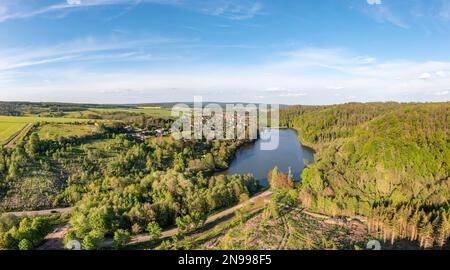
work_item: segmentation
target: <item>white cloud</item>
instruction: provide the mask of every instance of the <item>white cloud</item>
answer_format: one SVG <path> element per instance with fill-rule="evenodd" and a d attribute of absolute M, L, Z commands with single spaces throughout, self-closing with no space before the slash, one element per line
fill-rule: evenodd
<path fill-rule="evenodd" d="M 395 13 L 391 6 L 392 5 L 382 4 L 382 0 L 367 0 L 368 5 L 362 5 L 358 7 L 360 7 L 360 11 L 364 13 L 376 21 L 380 23 L 388 23 L 401 28 L 408 29 L 410 28 L 410 25 L 405 21 L 404 14 L 400 13 L 395 9 Z"/>
<path fill-rule="evenodd" d="M 442 77 L 440 78 L 445 77 L 447 76 L 447 72 L 443 71 L 437 71 L 435 74 L 439 77 Z"/>
<path fill-rule="evenodd" d="M 270 92 L 276 92 L 283 91 L 283 89 L 278 87 L 271 87 L 267 88 L 263 91 Z"/>
<path fill-rule="evenodd" d="M 59 44 L 49 47 L 35 47 L 30 50 L 30 48 L 19 48 L 2 51 L 0 49 L 0 71 L 11 70 L 59 62 L 58 63 L 78 61 L 101 61 L 105 62 L 110 61 L 125 60 L 129 61 L 134 59 L 149 60 L 156 59 L 151 55 L 142 50 L 148 47 L 159 45 L 178 44 L 189 44 L 189 41 L 176 40 L 158 37 L 134 40 L 100 39 L 89 37 L 87 38 L 75 40 L 70 42 Z M 140 51 L 135 51 L 136 47 L 140 48 Z"/>
<path fill-rule="evenodd" d="M 450 62 L 424 62 L 404 60 L 379 60 L 373 63 L 365 63 L 357 55 L 338 49 L 310 48 L 278 54 L 278 60 L 257 65 L 238 65 L 214 66 L 193 65 L 184 61 L 175 65 L 172 60 L 164 62 L 169 68 L 166 72 L 152 68 L 141 68 L 133 71 L 115 64 L 113 70 L 99 70 L 89 66 L 73 65 L 66 68 L 53 67 L 49 64 L 42 64 L 37 68 L 30 70 L 22 68 L 9 69 L 1 73 L 9 75 L 0 80 L 0 99 L 7 100 L 57 101 L 115 103 L 127 103 L 153 101 L 192 101 L 193 95 L 202 95 L 205 100 L 238 101 L 248 101 L 311 104 L 324 104 L 348 102 L 348 97 L 353 97 L 352 101 L 445 101 L 449 96 L 441 89 L 447 89 L 450 84 L 450 76 L 423 81 L 417 79 L 420 74 L 428 73 L 433 76 L 431 71 L 443 71 L 450 70 Z M 74 42 L 60 47 L 68 56 L 76 47 L 79 57 L 87 58 L 80 48 L 85 48 L 90 56 L 90 47 L 82 44 L 90 44 L 109 43 L 101 41 L 84 41 L 84 43 Z M 28 63 L 36 59 L 36 51 L 22 56 L 19 63 Z M 45 59 L 56 58 L 62 54 L 49 54 L 53 48 L 38 50 L 40 55 L 45 55 Z M 112 47 L 125 47 L 121 43 L 108 45 Z M 109 63 L 108 59 L 101 61 L 102 65 Z M 74 61 L 59 59 L 70 64 Z M 168 46 L 162 42 L 160 46 Z"/>
<path fill-rule="evenodd" d="M 212 0 L 206 7 L 200 8 L 203 12 L 212 15 L 225 17 L 234 20 L 241 20 L 250 19 L 254 17 L 261 11 L 262 7 L 261 3 L 248 2 L 242 1 L 238 2 L 234 1 L 223 1 L 218 5 Z M 201 4 L 204 5 L 204 3 Z"/>
<path fill-rule="evenodd" d="M 192 0 L 66 0 L 65 3 L 35 7 L 21 6 L 13 10 L 9 10 L 7 6 L 0 6 L 0 22 L 17 19 L 22 19 L 29 18 L 45 14 L 66 11 L 75 11 L 83 8 L 101 6 L 124 5 L 132 5 L 149 3 L 153 4 L 168 5 L 214 16 L 219 16 L 234 20 L 241 20 L 250 19 L 259 14 L 262 9 L 262 6 L 260 2 L 228 0 L 202 1 L 200 2 Z"/>
<path fill-rule="evenodd" d="M 340 86 L 327 86 L 326 89 L 335 90 L 341 90 L 345 88 L 341 86 Z"/>
<path fill-rule="evenodd" d="M 431 78 L 432 76 L 430 73 L 426 72 L 421 74 L 420 74 L 418 78 L 422 80 L 427 80 Z"/>
<path fill-rule="evenodd" d="M 81 5 L 81 0 L 67 0 L 67 4 L 72 5 Z"/>
<path fill-rule="evenodd" d="M 436 92 L 435 95 L 440 96 L 445 96 L 450 94 L 450 91 L 448 90 L 443 90 L 445 91 Z"/>
<path fill-rule="evenodd" d="M 369 64 L 374 63 L 378 60 L 377 59 L 373 57 L 360 57 L 358 58 L 361 62 L 361 63 L 365 64 Z"/>
<path fill-rule="evenodd" d="M 301 92 L 290 92 L 286 93 L 282 93 L 278 96 L 283 97 L 303 97 L 308 95 L 308 94 Z"/>

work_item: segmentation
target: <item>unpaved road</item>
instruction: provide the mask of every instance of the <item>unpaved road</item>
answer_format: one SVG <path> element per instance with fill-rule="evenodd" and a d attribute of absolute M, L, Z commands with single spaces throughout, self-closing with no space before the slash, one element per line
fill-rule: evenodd
<path fill-rule="evenodd" d="M 11 212 L 7 212 L 7 214 L 12 214 L 19 217 L 32 216 L 47 216 L 55 214 L 60 214 L 66 212 L 68 212 L 74 209 L 74 207 L 69 207 L 67 208 L 59 208 L 44 210 L 31 211 Z"/>
<path fill-rule="evenodd" d="M 34 124 L 32 123 L 27 123 L 25 127 L 16 134 L 4 147 L 7 148 L 14 148 L 16 143 L 19 139 L 23 137 L 30 131 Z"/>
<path fill-rule="evenodd" d="M 47 240 L 44 244 L 37 248 L 37 250 L 60 250 L 64 249 L 64 237 L 66 233 L 70 230 L 71 226 L 70 224 L 65 224 L 58 226 L 51 234 L 47 235 L 46 240 Z"/>
<path fill-rule="evenodd" d="M 265 203 L 270 202 L 270 198 L 273 193 L 270 191 L 265 191 L 251 198 L 250 200 L 210 216 L 205 222 L 204 226 L 210 225 L 232 214 L 238 210 L 246 206 L 250 203 L 254 203 L 258 200 L 263 200 Z M 71 228 L 69 224 L 63 224 L 55 229 L 52 233 L 47 236 L 48 241 L 38 248 L 38 250 L 59 250 L 64 249 L 63 239 L 65 235 L 69 230 Z M 142 235 L 133 236 L 128 245 L 133 245 L 150 241 L 151 237 L 147 234 L 140 234 Z M 292 210 L 299 211 L 310 216 L 321 219 L 326 219 L 331 218 L 328 216 L 306 211 L 307 210 L 294 207 L 288 207 Z M 21 214 L 26 213 L 31 213 L 45 215 L 50 211 L 59 210 L 63 212 L 71 210 L 74 208 L 63 208 L 59 209 L 25 212 L 17 212 Z M 162 232 L 161 237 L 162 239 L 171 237 L 178 233 L 178 228 L 172 228 Z M 285 224 L 286 235 L 285 236 L 280 244 L 280 248 L 283 248 L 288 240 L 290 231 L 289 224 Z M 105 239 L 100 246 L 103 248 L 108 248 L 112 247 L 113 241 L 112 239 Z"/>
<path fill-rule="evenodd" d="M 38 250 L 60 250 L 64 249 L 63 238 L 70 228 L 70 224 L 66 224 L 60 226 L 53 232 L 46 237 L 47 242 L 38 248 Z M 273 193 L 270 191 L 265 191 L 251 198 L 250 200 L 220 212 L 209 217 L 205 222 L 204 226 L 215 222 L 231 214 L 244 207 L 250 203 L 255 203 L 259 198 L 266 202 L 267 202 L 270 197 Z M 64 212 L 72 210 L 74 208 L 64 208 L 60 209 L 56 209 L 39 211 L 22 212 L 18 212 L 14 214 L 26 215 L 32 213 L 36 215 L 48 215 L 50 211 L 57 211 Z M 147 234 L 140 234 L 142 235 L 133 236 L 131 240 L 127 245 L 132 245 L 150 241 L 151 237 Z M 171 237 L 178 232 L 178 228 L 172 228 L 162 232 L 161 237 L 162 239 Z M 105 239 L 101 245 L 102 248 L 107 248 L 111 247 L 113 243 L 113 239 Z"/>
<path fill-rule="evenodd" d="M 244 207 L 250 203 L 253 203 L 260 199 L 267 201 L 270 196 L 272 195 L 272 191 L 265 191 L 251 198 L 250 200 L 220 212 L 209 217 L 206 221 L 204 225 L 205 226 L 209 224 L 213 223 L 231 214 Z M 132 237 L 132 238 L 128 245 L 132 245 L 150 241 L 151 237 L 147 234 L 142 234 Z M 161 237 L 162 239 L 171 237 L 179 232 L 177 227 L 172 229 L 166 230 L 162 232 Z M 101 247 L 106 248 L 111 247 L 113 242 L 112 239 L 107 239 L 102 243 Z"/>

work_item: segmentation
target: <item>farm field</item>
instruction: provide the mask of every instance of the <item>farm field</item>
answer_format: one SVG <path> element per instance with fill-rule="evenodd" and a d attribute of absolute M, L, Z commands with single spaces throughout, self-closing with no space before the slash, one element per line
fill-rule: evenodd
<path fill-rule="evenodd" d="M 28 124 L 43 122 L 56 123 L 65 123 L 86 122 L 90 120 L 69 118 L 33 117 L 31 116 L 25 117 L 2 116 L 0 116 L 0 146 L 5 144 L 14 137 L 14 135 L 18 133 Z"/>
<path fill-rule="evenodd" d="M 59 123 L 71 123 L 82 122 L 86 122 L 93 121 L 88 119 L 66 118 L 60 118 L 46 117 L 28 116 L 24 117 L 8 116 L 0 116 L 0 123 L 36 123 L 40 122 Z"/>
<path fill-rule="evenodd" d="M 12 122 L 0 122 L 0 145 L 2 145 L 6 143 L 18 132 L 26 126 L 26 122 L 16 122 L 18 123 Z"/>
<path fill-rule="evenodd" d="M 165 118 L 170 117 L 171 113 L 170 109 L 166 108 L 150 107 L 139 107 L 137 108 L 113 108 L 109 109 L 109 108 L 105 109 L 95 108 L 91 108 L 90 111 L 97 112 L 122 112 L 143 114 Z"/>
<path fill-rule="evenodd" d="M 56 140 L 63 137 L 79 137 L 95 133 L 97 129 L 95 125 L 80 125 L 68 124 L 56 123 L 52 123 L 43 126 L 38 129 L 38 134 L 41 139 L 50 140 Z"/>

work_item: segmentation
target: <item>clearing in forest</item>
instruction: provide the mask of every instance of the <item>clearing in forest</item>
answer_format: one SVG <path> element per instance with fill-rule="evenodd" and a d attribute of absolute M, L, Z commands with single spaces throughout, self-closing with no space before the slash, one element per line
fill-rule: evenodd
<path fill-rule="evenodd" d="M 48 140 L 58 140 L 59 138 L 70 137 L 80 137 L 92 134 L 97 131 L 97 127 L 94 125 L 83 125 L 55 123 L 50 123 L 52 124 L 48 124 L 41 126 L 38 130 L 38 134 L 41 139 Z"/>

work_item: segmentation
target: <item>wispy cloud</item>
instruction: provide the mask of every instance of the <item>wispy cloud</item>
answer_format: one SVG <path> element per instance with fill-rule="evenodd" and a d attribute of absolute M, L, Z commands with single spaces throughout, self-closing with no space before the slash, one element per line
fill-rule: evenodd
<path fill-rule="evenodd" d="M 431 28 L 440 30 L 448 28 L 448 22 L 450 19 L 450 1 L 446 0 L 437 0 L 433 1 L 425 0 L 403 1 L 366 0 L 356 4 L 352 0 L 351 8 L 355 8 L 380 23 L 385 23 L 405 29 L 420 28 L 430 32 Z M 429 25 L 430 20 L 434 21 L 434 25 Z"/>
<path fill-rule="evenodd" d="M 144 60 L 155 60 L 155 57 L 150 54 L 147 49 L 157 46 L 166 46 L 169 44 L 190 44 L 190 41 L 155 37 L 132 40 L 120 40 L 112 38 L 104 38 L 102 39 L 91 37 L 80 39 L 47 47 L 19 48 L 4 50 L 0 50 L 0 71 L 11 70 L 41 65 L 56 63 L 80 61 L 96 61 L 103 62 L 125 60 L 123 61 Z"/>
<path fill-rule="evenodd" d="M 23 0 L 18 0 L 14 3 L 9 1 L 0 6 L 0 23 L 9 20 L 30 18 L 32 17 L 50 13 L 79 10 L 90 7 L 114 5 L 134 5 L 142 3 L 149 3 L 169 5 L 179 5 L 183 3 L 183 0 L 60 0 L 51 5 L 41 6 L 43 5 L 26 5 Z M 3 14 L 1 11 L 3 8 Z"/>
<path fill-rule="evenodd" d="M 364 8 L 365 12 L 375 19 L 377 21 L 381 23 L 388 23 L 401 28 L 405 28 L 406 29 L 410 27 L 404 20 L 389 7 L 385 4 L 380 1 L 371 1 L 369 5 Z"/>
<path fill-rule="evenodd" d="M 212 0 L 207 4 L 202 3 L 203 7 L 200 6 L 199 10 L 207 14 L 228 18 L 234 20 L 241 20 L 250 19 L 256 16 L 262 9 L 262 4 L 257 2 L 251 1 L 233 1 L 229 0 L 223 1 L 224 0 L 216 2 Z"/>
<path fill-rule="evenodd" d="M 0 4 L 0 22 L 17 19 L 24 19 L 46 14 L 61 12 L 77 11 L 83 9 L 95 7 L 116 5 L 133 6 L 140 4 L 151 4 L 168 5 L 214 16 L 218 16 L 234 20 L 241 20 L 250 19 L 257 15 L 262 9 L 261 3 L 250 1 L 224 0 L 198 1 L 200 0 L 60 0 L 51 5 L 41 6 L 43 5 L 36 5 L 30 6 L 25 4 L 23 0 L 18 0 L 15 2 L 8 1 Z"/>
<path fill-rule="evenodd" d="M 448 90 L 450 79 L 450 62 L 443 62 L 400 60 L 386 60 L 364 61 L 371 56 L 355 54 L 341 49 L 312 48 L 276 54 L 277 59 L 263 64 L 243 65 L 196 65 L 194 70 L 187 62 L 171 67 L 169 71 L 147 69 L 131 70 L 117 66 L 112 70 L 99 70 L 92 68 L 83 68 L 78 65 L 64 69 L 53 67 L 49 64 L 41 64 L 40 68 L 31 70 L 20 68 L 7 71 L 17 73 L 0 82 L 0 98 L 6 100 L 15 99 L 115 103 L 125 103 L 151 101 L 190 101 L 194 95 L 202 95 L 207 100 L 272 102 L 287 103 L 320 104 L 347 102 L 351 96 L 353 101 L 374 101 L 387 100 L 410 101 L 444 101 L 449 99 Z M 425 73 L 430 73 L 430 78 L 424 80 L 419 77 Z M 104 64 L 111 60 L 104 60 Z"/>

